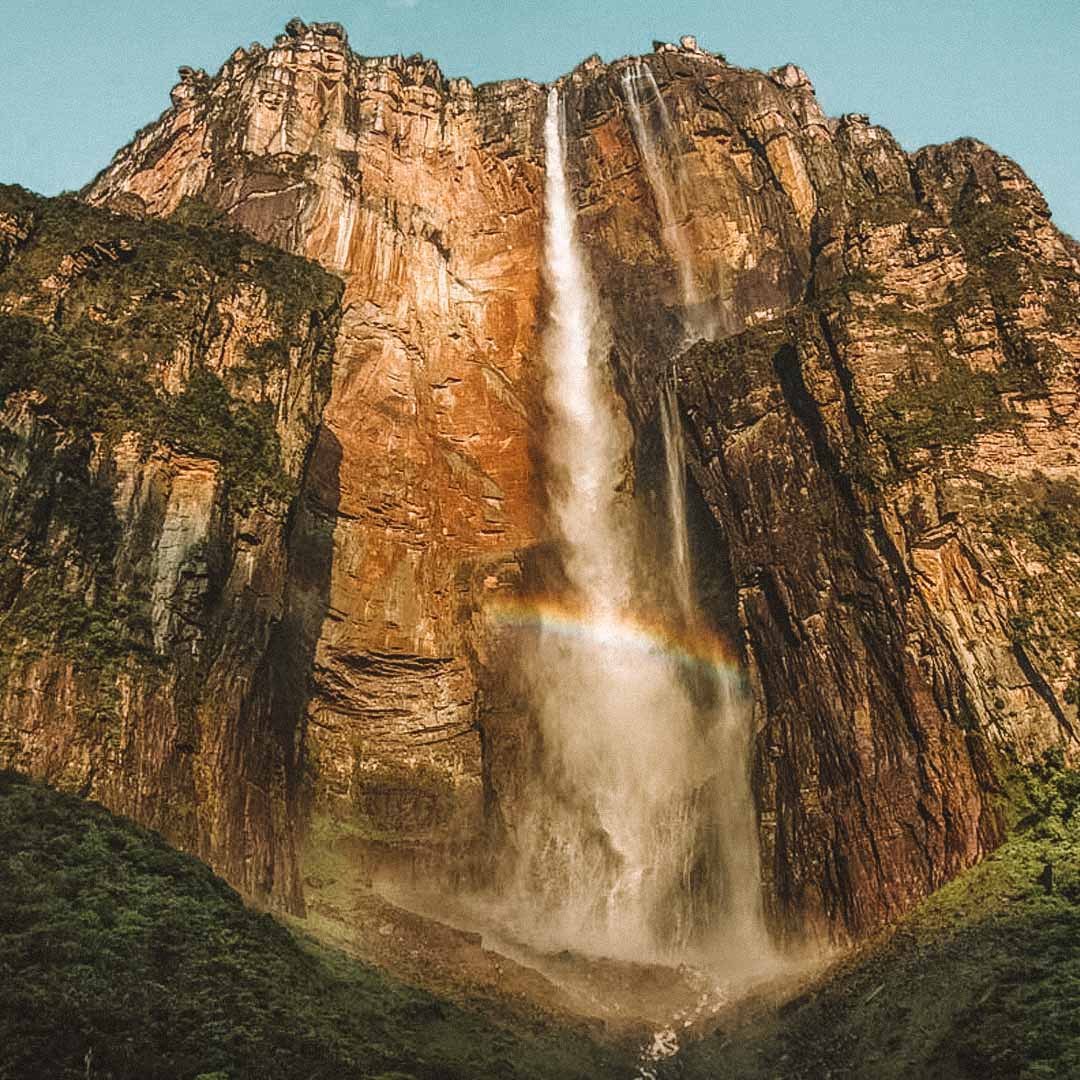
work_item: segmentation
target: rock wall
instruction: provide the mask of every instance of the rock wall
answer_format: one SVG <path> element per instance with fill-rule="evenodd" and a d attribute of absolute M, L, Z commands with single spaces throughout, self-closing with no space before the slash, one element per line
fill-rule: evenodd
<path fill-rule="evenodd" d="M 289 519 L 327 396 L 341 287 L 330 275 L 291 256 L 226 236 L 93 210 L 71 199 L 45 200 L 0 187 L 0 234 L 11 238 L 6 266 L 0 266 L 0 652 L 0 763 L 80 792 L 163 832 L 171 841 L 204 858 L 254 899 L 302 910 L 294 844 L 302 799 L 302 716 L 285 665 L 311 663 L 287 589 L 295 562 L 308 556 L 294 547 Z"/>
<path fill-rule="evenodd" d="M 188 71 L 173 94 L 174 107 L 123 151 L 88 191 L 90 201 L 112 205 L 136 195 L 144 212 L 167 216 L 194 194 L 233 224 L 336 270 L 347 280 L 334 389 L 312 465 L 313 484 L 304 532 L 329 536 L 333 551 L 328 595 L 301 599 L 312 610 L 325 600 L 308 731 L 318 805 L 339 815 L 359 814 L 375 831 L 435 840 L 446 835 L 451 818 L 479 811 L 482 770 L 474 654 L 481 645 L 470 613 L 479 594 L 516 575 L 516 552 L 535 540 L 537 527 L 528 431 L 533 374 L 527 367 L 537 328 L 542 167 L 533 135 L 540 88 L 523 84 L 476 89 L 464 80 L 446 81 L 435 64 L 419 57 L 373 60 L 353 55 L 338 26 L 293 22 L 271 49 L 238 50 L 214 80 Z"/>
<path fill-rule="evenodd" d="M 863 116 L 824 117 L 806 75 L 791 64 L 767 74 L 739 69 L 688 40 L 645 57 L 668 108 L 691 198 L 682 230 L 700 292 L 724 340 L 692 349 L 675 363 L 691 437 L 697 567 L 712 618 L 742 649 L 756 710 L 755 776 L 773 911 L 781 925 L 802 919 L 857 934 L 887 918 L 995 844 L 994 757 L 1002 750 L 1028 755 L 1073 735 L 1076 695 L 1075 458 L 1071 444 L 1077 350 L 1077 247 L 1051 227 L 1043 199 L 1014 164 L 971 140 L 909 154 Z M 84 193 L 89 202 L 157 216 L 200 210 L 340 272 L 347 282 L 333 387 L 295 534 L 328 557 L 328 587 L 298 574 L 290 601 L 316 640 L 307 733 L 316 807 L 369 842 L 405 843 L 413 853 L 445 846 L 462 820 L 511 814 L 523 723 L 484 630 L 484 598 L 516 588 L 546 558 L 535 456 L 542 437 L 536 341 L 545 306 L 541 277 L 543 87 L 520 81 L 473 88 L 420 57 L 361 58 L 338 26 L 293 21 L 270 49 L 237 50 L 215 78 L 184 69 L 171 109 L 137 136 Z M 626 110 L 622 78 L 636 58 L 606 65 L 594 56 L 562 82 L 580 224 L 612 325 L 612 362 L 637 435 L 636 478 L 643 506 L 657 475 L 656 389 L 686 343 L 678 282 Z"/>
<path fill-rule="evenodd" d="M 790 66 L 765 75 L 740 71 L 687 48 L 659 51 L 651 65 L 679 135 L 694 206 L 686 223 L 698 279 L 720 313 L 721 343 L 695 346 L 673 363 L 691 430 L 694 482 L 712 517 L 698 522 L 699 594 L 713 597 L 713 619 L 741 642 L 759 725 L 754 770 L 773 913 L 779 924 L 812 922 L 858 934 L 897 913 L 998 843 L 1000 822 L 994 796 L 1002 753 L 1027 759 L 1060 742 L 1076 754 L 1078 555 L 1075 415 L 1080 283 L 1075 245 L 1051 226 L 1045 201 L 1016 165 L 971 139 L 907 156 L 889 135 L 857 115 L 826 121 L 802 72 Z M 656 390 L 676 354 L 664 310 L 678 303 L 677 278 L 656 241 L 659 222 L 625 115 L 619 70 L 590 60 L 570 78 L 566 94 L 581 125 L 577 164 L 583 226 L 611 300 L 614 355 L 639 432 L 638 477 L 657 476 Z"/>

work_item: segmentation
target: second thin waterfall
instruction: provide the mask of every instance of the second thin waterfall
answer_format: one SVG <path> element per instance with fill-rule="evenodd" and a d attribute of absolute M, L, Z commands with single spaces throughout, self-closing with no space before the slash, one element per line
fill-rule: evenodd
<path fill-rule="evenodd" d="M 667 485 L 667 532 L 672 548 L 670 578 L 678 617 L 687 625 L 694 617 L 686 493 L 686 463 L 682 427 L 674 378 L 665 381 L 660 397 L 661 434 L 665 459 L 665 477 Z"/>
<path fill-rule="evenodd" d="M 688 334 L 693 338 L 714 339 L 719 329 L 719 318 L 712 305 L 704 301 L 697 275 L 690 235 L 690 199 L 689 186 L 679 150 L 677 133 L 650 67 L 641 61 L 632 64 L 623 72 L 622 81 L 629 121 L 656 207 L 662 243 L 674 263 L 679 287 L 679 297 Z"/>
<path fill-rule="evenodd" d="M 567 168 L 565 120 L 557 89 L 551 89 L 546 112 L 545 265 L 551 307 L 544 342 L 548 423 L 545 458 L 551 522 L 561 553 L 566 582 L 559 596 L 537 599 L 501 614 L 530 634 L 522 652 L 541 744 L 515 832 L 518 854 L 514 904 L 523 914 L 517 931 L 536 944 L 635 959 L 671 960 L 720 931 L 727 912 L 757 910 L 756 839 L 742 831 L 738 840 L 754 849 L 751 864 L 727 857 L 720 789 L 746 761 L 726 735 L 718 698 L 732 695 L 737 674 L 713 639 L 639 611 L 638 549 L 628 496 L 621 493 L 630 432 L 607 367 L 608 334 L 579 239 Z"/>

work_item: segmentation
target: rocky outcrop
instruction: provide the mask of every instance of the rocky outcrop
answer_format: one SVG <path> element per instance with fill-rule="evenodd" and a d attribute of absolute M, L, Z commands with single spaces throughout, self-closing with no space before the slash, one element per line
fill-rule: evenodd
<path fill-rule="evenodd" d="M 776 919 L 803 919 L 858 933 L 885 919 L 993 845 L 998 834 L 992 759 L 1003 748 L 1026 755 L 1071 736 L 1075 723 L 1075 543 L 1070 537 L 1076 466 L 1069 444 L 1077 352 L 1077 248 L 1054 230 L 1042 199 L 1015 164 L 970 140 L 909 155 L 864 116 L 825 117 L 802 70 L 744 71 L 687 39 L 634 62 L 588 60 L 562 82 L 580 226 L 612 325 L 612 363 L 637 436 L 635 484 L 645 507 L 659 483 L 655 397 L 661 377 L 686 345 L 679 282 L 627 114 L 623 78 L 632 64 L 648 63 L 677 134 L 679 166 L 693 196 L 681 229 L 701 298 L 724 340 L 690 350 L 675 364 L 690 431 L 699 591 L 742 651 L 757 711 L 755 777 Z M 329 551 L 329 582 L 295 576 L 290 604 L 316 636 L 307 736 L 316 806 L 370 840 L 405 839 L 418 850 L 447 844 L 458 821 L 511 814 L 522 721 L 484 630 L 484 598 L 513 590 L 545 556 L 534 457 L 543 421 L 538 404 L 537 335 L 546 302 L 540 282 L 543 88 L 521 81 L 474 88 L 421 57 L 362 58 L 350 50 L 340 26 L 294 22 L 270 49 L 237 50 L 214 78 L 184 71 L 170 110 L 126 147 L 84 193 L 90 202 L 161 217 L 198 211 L 336 270 L 347 281 L 333 389 L 295 525 L 297 543 Z"/>
<path fill-rule="evenodd" d="M 290 697 L 282 657 L 304 664 L 304 643 L 288 593 L 298 556 L 288 523 L 328 392 L 341 283 L 296 258 L 227 236 L 95 211 L 71 199 L 45 200 L 0 187 L 0 219 L 15 220 L 13 258 L 0 276 L 0 645 L 0 763 L 81 792 L 162 831 L 169 839 L 204 858 L 253 897 L 298 910 L 302 904 L 295 858 L 295 823 L 300 819 L 302 715 Z"/>

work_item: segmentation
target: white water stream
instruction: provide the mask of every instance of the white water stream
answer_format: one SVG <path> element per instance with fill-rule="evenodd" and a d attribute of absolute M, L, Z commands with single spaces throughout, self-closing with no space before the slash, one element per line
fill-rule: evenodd
<path fill-rule="evenodd" d="M 558 617 L 544 617 L 524 659 L 543 745 L 537 770 L 523 800 L 525 811 L 515 833 L 519 854 L 514 906 L 527 920 L 515 930 L 535 944 L 636 960 L 685 959 L 690 948 L 732 949 L 732 968 L 752 967 L 766 949 L 760 911 L 756 830 L 747 774 L 746 716 L 732 665 L 717 663 L 661 631 L 643 629 L 647 615 L 635 606 L 645 592 L 636 576 L 639 559 L 629 497 L 620 493 L 631 433 L 606 365 L 609 336 L 577 233 L 576 212 L 567 176 L 565 117 L 556 88 L 549 95 L 544 133 L 546 154 L 545 233 L 546 274 L 551 304 L 544 349 L 549 424 L 545 449 L 551 520 L 560 545 L 567 582 Z M 677 404 L 667 395 L 663 415 L 669 458 L 669 511 L 675 557 L 671 577 L 682 631 L 700 626 L 694 607 L 685 504 L 685 474 Z"/>
<path fill-rule="evenodd" d="M 719 329 L 718 315 L 711 304 L 704 302 L 694 262 L 690 212 L 691 190 L 679 146 L 678 135 L 650 67 L 644 61 L 636 61 L 626 68 L 622 76 L 628 118 L 654 200 L 660 225 L 661 240 L 676 269 L 683 315 L 688 335 L 693 339 L 714 339 Z"/>
<path fill-rule="evenodd" d="M 674 378 L 666 379 L 660 394 L 661 435 L 664 449 L 667 490 L 666 508 L 668 520 L 667 537 L 671 547 L 671 583 L 678 615 L 685 625 L 695 618 L 695 612 L 687 514 L 685 446 Z"/>

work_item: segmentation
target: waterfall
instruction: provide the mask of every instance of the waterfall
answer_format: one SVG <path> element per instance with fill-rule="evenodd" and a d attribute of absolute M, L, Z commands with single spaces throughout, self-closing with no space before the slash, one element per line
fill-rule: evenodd
<path fill-rule="evenodd" d="M 725 888 L 722 934 L 725 940 L 740 942 L 763 958 L 770 954 L 757 885 L 760 872 L 754 805 L 748 774 L 750 716 L 747 704 L 731 680 L 714 683 L 712 704 L 707 706 L 718 767 L 712 808 L 718 828 L 717 855 Z M 635 60 L 622 75 L 628 116 L 659 216 L 662 242 L 675 264 L 688 337 L 714 339 L 724 330 L 734 330 L 725 308 L 704 303 L 697 280 L 689 234 L 690 191 L 674 125 L 649 65 Z M 673 372 L 660 393 L 660 426 L 665 463 L 667 532 L 671 553 L 670 580 L 678 617 L 691 629 L 702 619 L 694 603 L 688 532 L 685 447 Z"/>
<path fill-rule="evenodd" d="M 714 339 L 720 327 L 719 314 L 703 301 L 694 264 L 690 235 L 689 188 L 676 131 L 650 67 L 642 61 L 635 61 L 623 72 L 622 81 L 629 120 L 656 207 L 660 225 L 661 240 L 675 266 L 687 332 L 693 338 Z"/>
<path fill-rule="evenodd" d="M 759 889 L 760 865 L 754 803 L 748 773 L 750 720 L 749 709 L 734 679 L 709 678 L 699 707 L 710 727 L 710 752 L 714 753 L 717 772 L 712 781 L 712 803 L 705 808 L 717 825 L 716 851 L 720 875 L 726 884 L 721 924 L 717 935 L 728 947 L 735 942 L 760 963 L 771 955 L 764 924 Z M 670 580 L 677 616 L 689 630 L 700 629 L 701 615 L 695 603 L 688 526 L 686 453 L 674 371 L 663 385 L 660 398 L 661 430 L 665 461 L 667 536 L 671 552 Z"/>
<path fill-rule="evenodd" d="M 545 269 L 551 307 L 543 343 L 548 421 L 545 452 L 551 524 L 561 551 L 566 581 L 561 594 L 504 616 L 531 634 L 521 651 L 541 745 L 515 827 L 516 879 L 511 890 L 519 935 L 535 944 L 639 960 L 672 960 L 724 929 L 720 922 L 758 905 L 757 838 L 726 820 L 734 813 L 754 831 L 746 771 L 744 714 L 739 706 L 736 669 L 700 625 L 689 626 L 692 608 L 684 500 L 669 512 L 684 522 L 679 588 L 685 592 L 684 627 L 663 624 L 638 607 L 644 590 L 629 497 L 622 492 L 630 433 L 606 364 L 609 334 L 577 234 L 577 220 L 567 175 L 565 118 L 556 87 L 550 90 L 546 112 Z M 756 931 L 740 918 L 744 948 L 755 949 Z M 746 848 L 742 866 L 728 848 L 734 836 Z M 672 398 L 667 423 L 679 422 Z M 727 796 L 734 785 L 737 809 Z"/>
<path fill-rule="evenodd" d="M 577 242 L 576 216 L 567 183 L 561 113 L 556 89 L 552 89 L 548 102 L 544 135 L 548 163 L 545 196 L 545 238 L 546 272 L 552 300 L 544 346 L 548 376 L 545 393 L 550 420 L 547 448 L 548 478 L 556 533 L 564 542 L 567 575 L 583 604 L 597 612 L 613 612 L 629 604 L 631 589 L 627 552 L 617 521 L 615 500 L 628 440 L 613 410 L 614 396 L 604 380 L 600 359 L 607 343 L 597 307 L 595 289 Z"/>
<path fill-rule="evenodd" d="M 679 617 L 686 623 L 693 617 L 692 574 L 690 559 L 686 497 L 686 466 L 683 434 L 676 393 L 675 379 L 673 374 L 664 384 L 660 399 L 661 432 L 664 451 L 667 492 L 668 537 L 671 544 L 671 584 Z"/>

